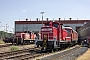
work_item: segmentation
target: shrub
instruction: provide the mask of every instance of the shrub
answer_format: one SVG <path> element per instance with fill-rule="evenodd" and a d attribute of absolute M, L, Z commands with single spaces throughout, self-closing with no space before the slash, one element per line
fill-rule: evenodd
<path fill-rule="evenodd" d="M 0 44 L 3 44 L 6 43 L 2 40 L 0 40 Z"/>
<path fill-rule="evenodd" d="M 17 46 L 11 46 L 10 49 L 11 51 L 15 51 L 19 50 L 19 47 Z"/>

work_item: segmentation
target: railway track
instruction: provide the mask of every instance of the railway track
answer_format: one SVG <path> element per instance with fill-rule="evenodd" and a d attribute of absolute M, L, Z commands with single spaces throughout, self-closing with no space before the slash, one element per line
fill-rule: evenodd
<path fill-rule="evenodd" d="M 44 55 L 42 56 L 50 54 L 48 53 L 41 53 L 36 51 L 40 49 L 33 48 L 29 48 L 29 49 L 20 50 L 11 52 L 1 53 L 0 54 L 0 59 L 4 60 L 7 59 L 20 60 L 27 60 L 37 57 Z M 74 48 L 74 51 L 75 50 L 80 48 L 78 47 Z M 69 50 L 72 51 L 73 49 Z M 68 54 L 67 51 L 66 53 Z M 70 53 L 70 52 L 69 51 L 69 53 Z"/>
<path fill-rule="evenodd" d="M 80 49 L 80 47 L 76 47 L 72 49 L 64 52 L 63 54 L 62 52 L 62 55 L 58 57 L 53 58 L 52 60 L 56 60 L 64 57 L 68 55 L 73 53 L 74 52 L 75 52 Z"/>
<path fill-rule="evenodd" d="M 12 46 L 12 44 L 2 44 L 4 45 L 0 45 L 0 48 L 5 47 Z"/>
<path fill-rule="evenodd" d="M 0 48 L 12 46 L 24 46 L 28 44 L 22 45 L 13 44 L 9 43 L 11 44 L 6 44 L 0 45 Z M 31 43 L 30 45 L 32 45 Z"/>
<path fill-rule="evenodd" d="M 82 47 L 78 46 L 72 49 L 61 52 L 47 57 L 42 58 L 39 60 L 74 60 L 81 55 L 86 51 L 87 51 L 88 48 L 86 47 Z"/>
<path fill-rule="evenodd" d="M 23 60 L 28 59 L 26 60 L 33 58 L 47 54 L 49 53 L 41 53 L 36 51 L 40 49 L 32 48 L 28 48 L 30 49 L 27 49 L 15 51 L 10 52 L 0 53 L 0 60 L 6 60 L 10 59 L 17 60 Z"/>
<path fill-rule="evenodd" d="M 28 54 L 26 55 L 30 54 L 30 52 L 29 54 L 30 50 L 34 50 L 34 48 L 30 48 L 26 49 L 15 51 L 10 52 L 0 53 L 0 59 L 4 60 L 7 59 L 13 59 L 19 57 L 17 56 L 22 56 Z"/>

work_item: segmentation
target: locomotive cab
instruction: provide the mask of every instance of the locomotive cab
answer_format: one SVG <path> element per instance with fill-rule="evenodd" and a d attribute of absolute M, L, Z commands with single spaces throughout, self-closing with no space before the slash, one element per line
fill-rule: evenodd
<path fill-rule="evenodd" d="M 52 49 L 53 47 L 52 46 L 54 42 L 53 41 L 54 37 L 52 36 L 56 34 L 53 33 L 53 31 L 57 30 L 51 27 L 42 27 L 41 30 L 41 34 L 42 46 L 41 44 L 42 48 L 43 49 L 47 50 L 48 49 Z"/>

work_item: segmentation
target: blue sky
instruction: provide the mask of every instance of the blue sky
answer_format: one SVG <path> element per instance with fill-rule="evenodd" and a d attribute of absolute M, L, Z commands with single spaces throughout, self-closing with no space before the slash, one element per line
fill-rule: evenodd
<path fill-rule="evenodd" d="M 17 20 L 23 20 L 27 18 L 30 20 L 31 18 L 31 20 L 35 20 L 37 18 L 41 19 L 41 15 L 40 12 L 42 11 L 46 12 L 44 14 L 44 18 L 45 20 L 48 16 L 48 18 L 53 20 L 53 18 L 55 19 L 59 19 L 57 18 L 61 17 L 61 19 L 65 19 L 63 18 L 68 19 L 70 17 L 72 17 L 72 19 L 78 19 L 76 18 L 81 19 L 90 19 L 90 0 L 0 0 L 0 23 L 1 21 L 0 26 L 5 26 L 7 24 L 9 26 L 8 30 L 11 31 L 12 29 L 13 27 L 14 29 L 14 21 Z M 4 27 L 0 27 L 0 30 L 4 30 Z"/>

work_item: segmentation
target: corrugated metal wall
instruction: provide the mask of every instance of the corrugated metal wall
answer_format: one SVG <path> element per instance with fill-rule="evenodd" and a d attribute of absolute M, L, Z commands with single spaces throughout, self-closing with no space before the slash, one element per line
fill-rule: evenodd
<path fill-rule="evenodd" d="M 90 39 L 90 21 L 86 24 L 85 24 L 78 30 L 79 36 L 84 38 L 85 37 L 89 37 Z"/>
<path fill-rule="evenodd" d="M 15 27 L 15 32 L 20 32 L 29 30 L 27 31 L 40 31 L 40 29 L 42 25 L 43 24 L 16 24 Z"/>
<path fill-rule="evenodd" d="M 19 32 L 28 31 L 26 30 L 31 31 L 40 31 L 40 29 L 42 26 L 42 24 L 15 24 L 15 32 Z M 75 30 L 76 30 L 76 26 L 82 26 L 84 24 L 64 24 L 64 26 L 70 26 Z"/>

